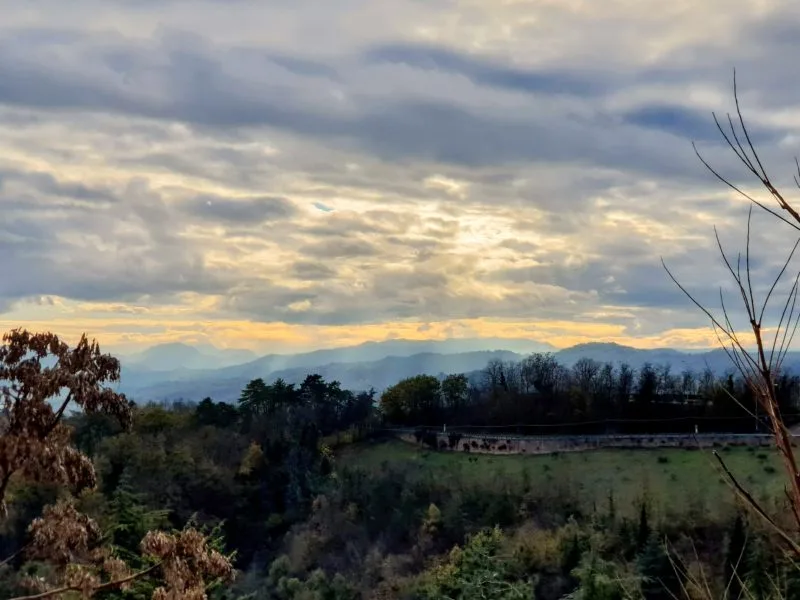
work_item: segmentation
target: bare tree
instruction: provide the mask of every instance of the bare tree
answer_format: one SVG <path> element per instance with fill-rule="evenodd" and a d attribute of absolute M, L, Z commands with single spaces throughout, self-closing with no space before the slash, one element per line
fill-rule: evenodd
<path fill-rule="evenodd" d="M 749 326 L 743 331 L 737 329 L 721 288 L 719 293 L 720 307 L 715 314 L 683 286 L 662 261 L 670 277 L 685 294 L 710 320 L 718 341 L 753 392 L 760 410 L 767 416 L 777 449 L 782 458 L 787 479 L 786 494 L 790 508 L 790 525 L 784 525 L 778 516 L 769 514 L 738 481 L 718 453 L 714 453 L 729 481 L 743 501 L 780 536 L 796 556 L 800 556 L 800 473 L 793 450 L 792 437 L 782 417 L 776 393 L 776 382 L 798 326 L 800 315 L 797 304 L 800 272 L 783 284 L 800 241 L 800 237 L 789 250 L 780 268 L 764 288 L 759 290 L 751 269 L 752 212 L 754 206 L 800 232 L 800 214 L 772 182 L 755 147 L 742 115 L 734 72 L 733 90 L 736 112 L 735 118 L 728 114 L 725 127 L 714 113 L 714 121 L 726 144 L 767 193 L 767 200 L 760 199 L 725 177 L 707 162 L 693 143 L 695 151 L 702 164 L 720 181 L 751 203 L 746 225 L 744 254 L 738 253 L 735 258 L 726 252 L 715 227 L 716 243 L 727 271 L 732 278 Z M 795 181 L 800 188 L 800 163 L 795 159 L 797 170 Z M 775 297 L 783 293 L 783 301 L 778 304 Z M 768 313 L 772 303 L 775 308 Z"/>

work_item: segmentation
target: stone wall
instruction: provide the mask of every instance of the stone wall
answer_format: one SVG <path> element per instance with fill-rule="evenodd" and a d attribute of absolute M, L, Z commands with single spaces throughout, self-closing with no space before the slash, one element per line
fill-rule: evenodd
<path fill-rule="evenodd" d="M 743 434 L 711 434 L 691 435 L 675 434 L 653 435 L 598 435 L 576 436 L 500 436 L 448 433 L 427 433 L 424 437 L 413 430 L 393 430 L 392 435 L 406 442 L 446 451 L 455 451 L 490 454 L 547 454 L 555 452 L 581 451 L 605 448 L 708 448 L 730 446 L 770 446 L 774 439 L 771 435 Z"/>

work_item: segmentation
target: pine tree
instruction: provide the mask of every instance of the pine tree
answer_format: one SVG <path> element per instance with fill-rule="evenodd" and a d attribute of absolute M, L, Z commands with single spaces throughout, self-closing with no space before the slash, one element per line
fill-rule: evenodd
<path fill-rule="evenodd" d="M 613 489 L 609 490 L 608 499 L 608 517 L 609 523 L 613 525 L 616 521 L 616 510 Z"/>
<path fill-rule="evenodd" d="M 662 542 L 655 536 L 651 536 L 638 559 L 638 567 L 642 580 L 641 589 L 644 600 L 670 600 L 678 596 L 680 585 L 676 572 L 665 550 Z"/>
<path fill-rule="evenodd" d="M 604 560 L 598 556 L 596 551 L 592 550 L 585 556 L 580 565 L 573 573 L 579 583 L 578 588 L 568 597 L 574 600 L 621 600 L 626 597 L 619 580 L 618 565 L 613 562 Z"/>
<path fill-rule="evenodd" d="M 647 545 L 650 538 L 651 531 L 648 520 L 647 504 L 642 501 L 640 508 L 639 522 L 636 541 L 636 546 L 637 552 L 641 552 L 645 547 Z"/>
<path fill-rule="evenodd" d="M 746 559 L 746 577 L 747 597 L 756 600 L 765 600 L 770 597 L 773 590 L 770 575 L 773 565 L 764 546 L 764 542 L 759 538 L 755 538 L 749 546 Z"/>
<path fill-rule="evenodd" d="M 741 581 L 744 577 L 746 558 L 746 535 L 744 521 L 740 515 L 737 515 L 729 540 L 725 565 L 725 581 L 728 586 L 728 597 L 732 600 L 738 600 L 741 596 L 743 591 Z"/>
<path fill-rule="evenodd" d="M 257 378 L 249 382 L 243 390 L 238 401 L 241 409 L 247 413 L 254 414 L 264 414 L 267 410 L 267 406 L 270 394 L 270 389 L 266 384 L 263 379 Z"/>
<path fill-rule="evenodd" d="M 571 575 L 572 571 L 579 565 L 582 557 L 582 551 L 579 538 L 577 534 L 573 534 L 565 543 L 562 549 L 562 556 L 561 563 L 562 571 L 567 575 Z"/>

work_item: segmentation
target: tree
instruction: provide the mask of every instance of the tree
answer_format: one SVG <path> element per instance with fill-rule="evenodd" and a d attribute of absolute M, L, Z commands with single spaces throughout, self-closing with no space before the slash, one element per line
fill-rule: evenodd
<path fill-rule="evenodd" d="M 557 377 L 556 372 L 559 366 L 553 353 L 536 353 L 524 359 L 522 368 L 524 381 L 535 388 L 539 393 L 548 394 L 552 393 L 556 385 L 556 381 Z"/>
<path fill-rule="evenodd" d="M 648 520 L 648 515 L 647 504 L 643 501 L 640 506 L 640 512 L 637 533 L 636 545 L 637 551 L 642 551 L 645 547 L 650 539 L 651 535 L 651 531 Z"/>
<path fill-rule="evenodd" d="M 243 412 L 253 415 L 266 414 L 269 410 L 268 405 L 270 398 L 270 390 L 262 378 L 258 378 L 250 381 L 242 391 L 238 400 L 240 408 Z"/>
<path fill-rule="evenodd" d="M 647 405 L 655 401 L 658 389 L 659 380 L 657 371 L 651 363 L 645 362 L 639 371 L 635 397 L 637 404 L 642 405 Z"/>
<path fill-rule="evenodd" d="M 772 574 L 774 569 L 774 565 L 768 553 L 764 541 L 757 536 L 748 547 L 743 563 L 746 578 L 746 597 L 758 600 L 767 600 L 771 595 L 774 590 L 774 583 L 772 580 Z"/>
<path fill-rule="evenodd" d="M 195 409 L 195 420 L 198 425 L 209 425 L 224 428 L 229 426 L 236 422 L 239 416 L 235 406 L 222 402 L 215 403 L 210 397 L 207 397 L 199 403 Z"/>
<path fill-rule="evenodd" d="M 680 387 L 682 396 L 684 397 L 684 400 L 690 396 L 695 394 L 697 390 L 697 380 L 694 372 L 686 368 L 681 374 L 681 382 Z"/>
<path fill-rule="evenodd" d="M 597 377 L 596 384 L 595 403 L 595 412 L 597 417 L 603 419 L 608 419 L 615 416 L 614 393 L 616 382 L 613 363 L 605 363 L 602 367 Z"/>
<path fill-rule="evenodd" d="M 4 382 L 2 389 L 2 416 L 0 420 L 0 501 L 5 519 L 7 487 L 15 476 L 28 481 L 57 483 L 75 493 L 95 487 L 96 477 L 92 461 L 71 445 L 71 429 L 64 424 L 64 415 L 71 404 L 88 414 L 112 415 L 126 428 L 131 425 L 131 403 L 105 385 L 119 380 L 120 362 L 108 354 L 102 354 L 97 343 L 84 335 L 72 350 L 53 333 L 31 333 L 21 328 L 4 334 L 0 355 L 0 381 Z M 79 512 L 68 496 L 45 508 L 41 516 L 33 520 L 28 528 L 29 542 L 18 554 L 51 566 L 44 574 L 22 580 L 32 593 L 13 600 L 59 597 L 71 591 L 87 598 L 99 591 L 126 587 L 133 581 L 160 573 L 164 583 L 153 592 L 154 600 L 204 597 L 207 580 L 233 576 L 229 558 L 209 548 L 206 537 L 192 527 L 173 534 L 150 530 L 141 541 L 142 553 L 151 559 L 148 567 L 134 571 L 109 548 L 97 523 L 90 517 Z"/>
<path fill-rule="evenodd" d="M 278 378 L 268 389 L 270 394 L 268 397 L 268 411 L 270 414 L 279 408 L 293 404 L 297 398 L 298 394 L 294 384 L 289 384 L 283 378 Z M 324 381 L 321 383 L 324 385 Z"/>
<path fill-rule="evenodd" d="M 574 384 L 573 399 L 578 415 L 585 417 L 589 417 L 594 409 L 593 404 L 597 382 L 597 378 L 601 368 L 601 364 L 589 358 L 581 358 L 572 366 L 572 377 Z"/>
<path fill-rule="evenodd" d="M 302 402 L 312 407 L 316 412 L 317 420 L 322 431 L 328 433 L 334 430 L 337 426 L 349 397 L 348 393 L 341 389 L 341 384 L 337 381 L 327 382 L 320 374 L 312 374 L 307 376 L 299 388 L 298 395 Z M 286 387 L 282 380 L 278 380 L 273 387 L 277 388 L 280 381 L 286 389 Z"/>
<path fill-rule="evenodd" d="M 468 539 L 463 549 L 457 546 L 452 550 L 446 563 L 433 569 L 428 575 L 419 592 L 419 597 L 434 599 L 447 598 L 462 600 L 494 599 L 499 600 L 524 600 L 533 598 L 533 590 L 530 582 L 513 578 L 511 564 L 500 555 L 504 539 L 501 531 L 496 527 L 493 529 L 481 531 Z"/>
<path fill-rule="evenodd" d="M 428 375 L 419 375 L 402 380 L 384 391 L 380 399 L 381 410 L 388 421 L 395 423 L 425 425 L 435 423 L 440 406 L 441 388 L 439 380 L 435 377 Z"/>
<path fill-rule="evenodd" d="M 573 574 L 578 580 L 579 584 L 577 589 L 563 600 L 621 600 L 631 597 L 623 585 L 617 564 L 602 559 L 595 550 L 590 550 L 577 568 L 573 570 Z"/>
<path fill-rule="evenodd" d="M 659 540 L 657 536 L 651 536 L 637 560 L 639 572 L 642 578 L 641 588 L 643 599 L 648 600 L 671 600 L 678 597 L 677 595 L 680 591 L 680 581 L 673 565 L 665 550 L 663 542 Z"/>
<path fill-rule="evenodd" d="M 444 406 L 449 410 L 459 410 L 465 406 L 469 397 L 469 384 L 466 375 L 462 374 L 447 375 L 442 382 L 441 387 Z"/>
<path fill-rule="evenodd" d="M 747 552 L 747 538 L 745 530 L 744 521 L 741 515 L 737 515 L 728 543 L 727 554 L 725 561 L 725 580 L 728 586 L 728 596 L 733 600 L 738 600 L 742 594 L 742 584 L 745 574 L 745 567 Z"/>
<path fill-rule="evenodd" d="M 635 375 L 633 370 L 628 363 L 622 363 L 619 368 L 619 373 L 617 379 L 616 397 L 619 409 L 622 410 L 628 405 L 634 388 L 634 379 Z"/>
<path fill-rule="evenodd" d="M 368 425 L 368 421 L 374 412 L 375 396 L 376 393 L 374 389 L 356 394 L 349 392 L 345 393 L 345 400 L 341 415 L 342 427 L 350 427 L 355 424 L 358 428 L 362 429 Z"/>

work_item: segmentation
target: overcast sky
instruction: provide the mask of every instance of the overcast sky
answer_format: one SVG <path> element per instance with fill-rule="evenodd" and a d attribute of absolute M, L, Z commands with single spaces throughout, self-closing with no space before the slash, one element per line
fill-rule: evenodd
<path fill-rule="evenodd" d="M 631 0 L 61 0 L 0 1 L 0 262 L 1 327 L 49 328 L 72 339 L 84 330 L 112 349 L 127 350 L 175 339 L 268 351 L 287 351 L 381 339 L 474 336 L 530 337 L 562 346 L 585 341 L 615 341 L 640 346 L 710 345 L 708 324 L 677 291 L 660 266 L 660 256 L 699 297 L 712 299 L 726 279 L 714 247 L 713 224 L 734 251 L 741 245 L 747 205 L 714 180 L 693 154 L 692 141 L 725 173 L 756 189 L 721 143 L 710 113 L 732 110 L 732 70 L 736 66 L 743 110 L 772 175 L 789 183 L 800 140 L 800 4 L 765 0 L 674 2 Z M 793 233 L 762 219 L 754 236 L 756 287 L 763 286 Z"/>

